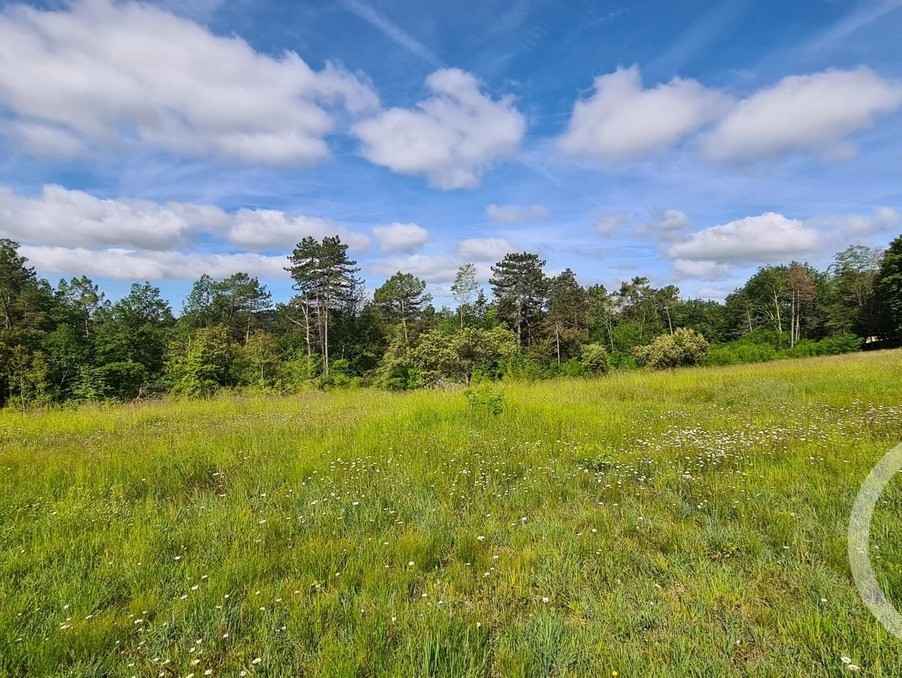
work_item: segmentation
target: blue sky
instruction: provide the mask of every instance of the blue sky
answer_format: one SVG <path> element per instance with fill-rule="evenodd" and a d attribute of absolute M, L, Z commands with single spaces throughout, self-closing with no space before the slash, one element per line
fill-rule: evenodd
<path fill-rule="evenodd" d="M 281 259 L 301 236 L 340 233 L 349 243 L 371 289 L 399 268 L 422 276 L 442 304 L 457 265 L 473 260 L 484 277 L 505 251 L 538 250 L 552 273 L 571 266 L 583 282 L 614 285 L 635 275 L 647 275 L 657 284 L 676 283 L 686 296 L 721 298 L 761 264 L 798 259 L 824 267 L 848 243 L 882 246 L 902 230 L 902 51 L 902 0 L 761 2 L 454 2 L 334 0 L 298 3 L 201 0 L 142 4 L 91 1 L 0 4 L 0 237 L 15 238 L 38 271 L 50 279 L 87 272 L 115 297 L 136 279 L 153 279 L 177 308 L 194 278 L 245 270 L 266 280 L 279 300 L 291 293 Z"/>

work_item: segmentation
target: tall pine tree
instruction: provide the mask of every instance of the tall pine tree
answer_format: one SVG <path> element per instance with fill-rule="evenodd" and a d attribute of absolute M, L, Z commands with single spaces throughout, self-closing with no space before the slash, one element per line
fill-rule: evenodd
<path fill-rule="evenodd" d="M 514 330 L 520 346 L 527 345 L 532 342 L 533 334 L 541 320 L 547 299 L 548 281 L 543 270 L 546 262 L 534 253 L 523 252 L 508 254 L 491 269 L 493 275 L 489 282 L 497 305 L 500 317 Z"/>
<path fill-rule="evenodd" d="M 356 266 L 356 261 L 350 259 L 347 254 L 348 245 L 341 242 L 339 236 L 324 237 L 321 242 L 309 236 L 302 239 L 289 257 L 289 265 L 286 269 L 294 279 L 294 288 L 301 298 L 301 304 L 307 311 L 307 328 L 309 337 L 311 315 L 315 318 L 325 376 L 329 374 L 329 338 L 330 316 L 333 311 L 353 306 L 357 300 L 357 294 L 361 281 L 354 275 L 360 270 Z"/>

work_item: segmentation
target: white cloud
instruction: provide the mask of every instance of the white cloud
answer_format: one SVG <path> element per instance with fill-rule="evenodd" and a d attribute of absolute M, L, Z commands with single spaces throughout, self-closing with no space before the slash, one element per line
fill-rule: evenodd
<path fill-rule="evenodd" d="M 427 47 L 387 17 L 372 6 L 356 0 L 337 0 L 340 4 L 366 21 L 394 42 L 430 64 L 437 67 L 441 65 L 441 59 Z"/>
<path fill-rule="evenodd" d="M 685 213 L 679 210 L 670 209 L 652 211 L 652 218 L 649 222 L 642 224 L 635 229 L 634 234 L 641 236 L 655 236 L 664 241 L 668 241 L 681 237 L 682 232 L 692 226 L 691 220 Z"/>
<path fill-rule="evenodd" d="M 41 274 L 86 275 L 93 277 L 127 280 L 193 280 L 206 273 L 216 278 L 228 277 L 238 271 L 265 278 L 286 277 L 287 273 L 283 269 L 287 262 L 284 256 L 266 256 L 250 253 L 223 254 L 191 253 L 172 251 L 146 251 L 118 248 L 95 250 L 88 249 L 23 245 L 19 250 Z"/>
<path fill-rule="evenodd" d="M 758 216 L 752 216 L 702 230 L 692 234 L 684 241 L 672 244 L 668 250 L 668 256 L 673 259 L 715 262 L 719 263 L 744 262 L 768 263 L 781 261 L 794 256 L 803 256 L 818 250 L 823 239 L 817 230 L 801 221 L 788 218 L 778 213 L 768 212 Z"/>
<path fill-rule="evenodd" d="M 36 198 L 19 196 L 4 188 L 0 188 L 0 235 L 29 244 L 72 248 L 85 247 L 132 247 L 144 250 L 167 250 L 192 243 L 203 233 L 226 239 L 232 244 L 250 249 L 289 249 L 305 236 L 321 237 L 337 234 L 354 249 L 360 250 L 368 247 L 369 239 L 327 219 L 300 215 L 290 215 L 282 211 L 262 209 L 240 209 L 235 212 L 227 212 L 216 206 L 174 202 L 162 204 L 144 200 L 122 199 L 101 199 L 88 193 L 47 184 Z"/>
<path fill-rule="evenodd" d="M 614 235 L 632 224 L 636 215 L 631 212 L 604 212 L 596 219 L 595 226 L 596 231 L 599 235 L 608 236 Z"/>
<path fill-rule="evenodd" d="M 376 272 L 387 277 L 398 271 L 409 273 L 429 283 L 440 283 L 453 281 L 460 265 L 457 260 L 450 256 L 414 254 L 409 257 L 382 259 L 374 263 L 373 267 Z"/>
<path fill-rule="evenodd" d="M 54 126 L 31 121 L 13 121 L 0 126 L 0 133 L 7 137 L 23 149 L 37 155 L 66 159 L 82 155 L 86 149 L 76 136 L 65 130 Z"/>
<path fill-rule="evenodd" d="M 851 71 L 830 70 L 810 75 L 786 77 L 771 88 L 760 90 L 742 101 L 709 133 L 702 138 L 702 147 L 708 156 L 720 160 L 770 157 L 789 152 L 824 149 L 829 150 L 849 134 L 872 125 L 878 115 L 892 110 L 902 104 L 902 86 L 885 80 L 866 67 Z"/>
<path fill-rule="evenodd" d="M 193 22 L 147 4 L 101 0 L 82 0 L 58 12 L 11 4 L 0 13 L 0 109 L 6 108 L 14 123 L 6 131 L 31 149 L 58 155 L 72 155 L 82 143 L 114 147 L 135 136 L 147 144 L 175 153 L 193 156 L 213 155 L 243 162 L 272 164 L 311 163 L 329 154 L 323 137 L 333 129 L 332 107 L 340 103 L 352 114 L 378 108 L 378 99 L 369 84 L 331 64 L 316 72 L 293 51 L 275 58 L 257 52 L 239 37 L 222 37 Z"/>
<path fill-rule="evenodd" d="M 701 261 L 677 260 L 673 262 L 673 267 L 676 273 L 683 277 L 712 281 L 717 280 L 722 280 L 730 276 L 731 270 L 730 266 L 726 264 L 720 264 L 713 261 Z"/>
<path fill-rule="evenodd" d="M 897 227 L 902 219 L 897 211 L 889 207 L 882 206 L 875 209 L 872 215 L 842 215 L 819 218 L 810 221 L 813 225 L 838 227 L 844 233 L 850 236 L 868 236 L 888 232 Z"/>
<path fill-rule="evenodd" d="M 506 254 L 514 251 L 517 249 L 504 239 L 496 238 L 476 238 L 463 240 L 456 245 L 456 253 L 459 258 L 468 261 L 487 261 L 496 262 L 503 258 Z"/>
<path fill-rule="evenodd" d="M 412 253 L 426 243 L 429 239 L 428 230 L 414 223 L 396 223 L 384 226 L 377 226 L 372 229 L 382 252 L 397 252 Z"/>
<path fill-rule="evenodd" d="M 696 81 L 677 78 L 650 89 L 644 88 L 638 65 L 595 78 L 592 97 L 576 101 L 566 132 L 559 140 L 561 150 L 572 156 L 592 156 L 608 161 L 626 161 L 671 146 L 699 128 L 718 119 L 732 104 L 731 100 L 721 92 L 706 88 Z"/>
<path fill-rule="evenodd" d="M 369 244 L 369 239 L 364 235 L 352 232 L 328 219 L 301 215 L 293 216 L 279 210 L 259 209 L 243 209 L 228 215 L 228 226 L 224 233 L 227 239 L 234 244 L 252 249 L 274 249 L 294 247 L 303 237 L 310 236 L 319 239 L 327 236 L 338 235 L 354 250 L 365 250 Z"/>
<path fill-rule="evenodd" d="M 191 224 L 174 209 L 150 201 L 132 200 L 104 200 L 87 193 L 47 184 L 38 197 L 21 197 L 4 188 L 0 188 L 0 232 L 5 237 L 34 244 L 61 246 L 65 247 L 130 245 L 148 249 L 165 249 L 184 243 L 191 237 Z"/>
<path fill-rule="evenodd" d="M 425 83 L 433 95 L 419 103 L 416 109 L 393 108 L 354 125 L 353 132 L 362 143 L 362 155 L 372 162 L 402 174 L 425 175 L 432 186 L 442 189 L 471 188 L 479 185 L 483 172 L 497 160 L 513 155 L 517 151 L 525 133 L 526 124 L 524 118 L 514 107 L 510 97 L 494 100 L 481 92 L 479 82 L 474 76 L 459 69 L 442 69 L 430 74 Z"/>
<path fill-rule="evenodd" d="M 547 207 L 540 205 L 523 206 L 513 205 L 502 205 L 490 204 L 486 209 L 486 215 L 491 219 L 497 222 L 509 224 L 546 219 L 550 216 L 550 212 Z"/>
<path fill-rule="evenodd" d="M 696 296 L 701 299 L 724 301 L 731 291 L 717 288 L 701 288 L 696 291 Z"/>

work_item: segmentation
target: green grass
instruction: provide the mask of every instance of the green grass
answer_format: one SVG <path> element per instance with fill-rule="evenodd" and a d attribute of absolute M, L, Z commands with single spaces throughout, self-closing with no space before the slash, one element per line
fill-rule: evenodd
<path fill-rule="evenodd" d="M 369 390 L 308 394 L 286 398 L 245 397 L 34 413 L 0 412 L 0 675 L 239 675 L 597 675 L 848 675 L 840 657 L 849 656 L 863 675 L 902 675 L 902 642 L 884 632 L 858 598 L 848 570 L 845 530 L 854 496 L 871 466 L 902 439 L 902 351 L 753 365 L 500 386 L 505 407 L 498 417 L 471 407 L 461 391 L 394 394 Z M 875 517 L 876 564 L 888 592 L 902 604 L 902 483 L 893 482 Z"/>

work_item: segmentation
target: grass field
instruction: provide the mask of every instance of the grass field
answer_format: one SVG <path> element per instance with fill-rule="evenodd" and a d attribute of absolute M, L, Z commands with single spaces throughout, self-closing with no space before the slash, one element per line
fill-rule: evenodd
<path fill-rule="evenodd" d="M 498 386 L 505 400 L 499 415 L 470 406 L 462 391 L 393 394 L 371 390 L 165 403 L 40 413 L 0 412 L 0 675 L 149 676 L 189 675 L 534 675 L 847 675 L 847 657 L 865 675 L 902 675 L 902 642 L 885 632 L 860 602 L 849 573 L 845 532 L 854 495 L 871 466 L 902 439 L 902 350 L 768 364 Z M 902 483 L 893 482 L 874 516 L 875 564 L 891 599 L 902 602 Z"/>

